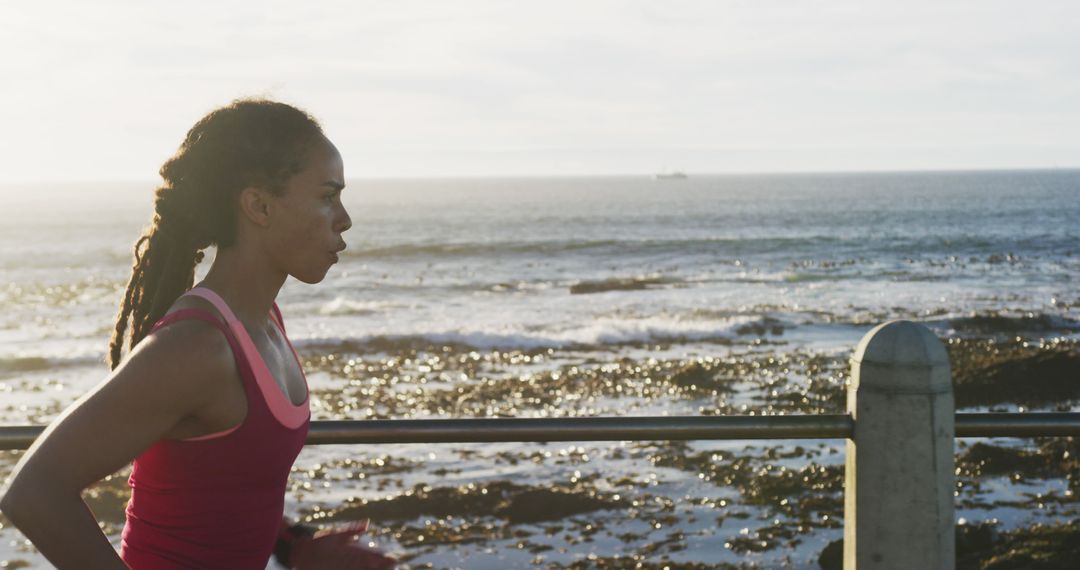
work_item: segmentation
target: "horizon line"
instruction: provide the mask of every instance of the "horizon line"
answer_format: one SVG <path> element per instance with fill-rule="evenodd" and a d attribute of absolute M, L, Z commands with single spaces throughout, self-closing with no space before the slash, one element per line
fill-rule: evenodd
<path fill-rule="evenodd" d="M 545 174 L 538 173 L 516 174 L 443 174 L 421 175 L 373 175 L 347 176 L 346 180 L 468 180 L 531 179 L 606 178 L 651 178 L 659 174 L 684 173 L 689 178 L 704 177 L 753 176 L 843 175 L 876 174 L 911 174 L 1005 172 L 1069 171 L 1080 170 L 1080 165 L 1070 166 L 1046 166 L 986 168 L 981 167 L 845 170 L 797 170 L 696 172 L 692 170 L 674 169 L 664 171 L 649 172 Z M 118 177 L 114 178 L 78 178 L 0 179 L 0 185 L 21 184 L 109 183 L 157 183 L 149 178 Z"/>

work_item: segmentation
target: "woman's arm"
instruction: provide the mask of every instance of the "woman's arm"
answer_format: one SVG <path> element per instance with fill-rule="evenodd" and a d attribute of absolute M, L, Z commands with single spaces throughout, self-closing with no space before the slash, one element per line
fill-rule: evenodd
<path fill-rule="evenodd" d="M 109 377 L 65 411 L 31 446 L 14 470 L 0 501 L 0 510 L 30 539 L 44 556 L 58 568 L 126 568 L 98 526 L 81 496 L 82 490 L 129 463 L 155 441 L 164 437 L 181 419 L 204 408 L 236 374 L 233 356 L 225 338 L 212 326 L 199 322 L 182 322 L 163 329 L 147 337 Z"/>

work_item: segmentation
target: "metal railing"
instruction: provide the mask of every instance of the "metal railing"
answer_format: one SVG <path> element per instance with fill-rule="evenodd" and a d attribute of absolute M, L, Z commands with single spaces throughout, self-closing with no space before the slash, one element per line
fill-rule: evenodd
<path fill-rule="evenodd" d="M 856 424 L 848 414 L 811 415 L 594 417 L 553 418 L 502 418 L 346 421 L 316 421 L 311 423 L 306 445 L 414 443 L 555 442 L 578 441 L 826 439 L 851 439 Z M 1056 413 L 960 413 L 955 416 L 955 437 L 987 437 L 1080 436 L 1080 413 L 1060 412 Z M 0 450 L 26 449 L 40 435 L 44 426 L 0 426 Z"/>

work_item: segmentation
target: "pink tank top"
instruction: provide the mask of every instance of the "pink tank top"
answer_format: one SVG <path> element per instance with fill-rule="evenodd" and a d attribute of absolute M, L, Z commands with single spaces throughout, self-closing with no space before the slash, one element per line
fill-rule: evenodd
<path fill-rule="evenodd" d="M 181 309 L 161 319 L 150 332 L 181 320 L 202 320 L 220 329 L 231 346 L 246 396 L 248 412 L 241 424 L 229 430 L 187 440 L 164 439 L 155 443 L 134 461 L 129 483 L 131 490 L 121 544 L 121 558 L 134 570 L 202 569 L 265 570 L 282 521 L 285 491 L 291 466 L 305 443 L 310 419 L 308 394 L 300 405 L 294 405 L 277 384 L 245 329 L 219 295 L 201 286 L 186 293 L 211 301 L 226 322 L 201 309 Z M 272 318 L 285 336 L 280 313 L 275 303 Z"/>

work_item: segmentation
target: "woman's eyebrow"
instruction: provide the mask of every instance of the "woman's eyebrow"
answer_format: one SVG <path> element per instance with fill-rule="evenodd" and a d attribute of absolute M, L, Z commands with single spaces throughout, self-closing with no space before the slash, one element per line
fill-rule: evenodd
<path fill-rule="evenodd" d="M 323 182 L 322 186 L 328 186 L 337 191 L 343 190 L 345 188 L 345 184 L 333 180 Z"/>

